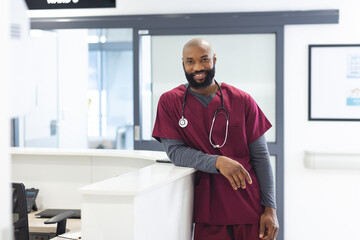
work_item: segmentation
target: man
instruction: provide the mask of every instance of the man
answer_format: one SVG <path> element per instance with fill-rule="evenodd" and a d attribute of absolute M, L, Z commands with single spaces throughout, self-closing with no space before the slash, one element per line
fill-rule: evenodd
<path fill-rule="evenodd" d="M 216 57 L 209 42 L 203 39 L 191 39 L 184 47 L 182 62 L 188 83 L 163 94 L 159 100 L 156 120 L 153 132 L 153 137 L 162 143 L 166 152 L 173 163 L 179 166 L 193 167 L 198 170 L 195 174 L 194 218 L 195 225 L 194 240 L 253 240 L 257 239 L 274 240 L 278 232 L 278 223 L 276 213 L 276 205 L 274 199 L 274 186 L 268 151 L 264 134 L 269 129 L 271 125 L 250 95 L 225 83 L 218 84 L 214 78 L 215 72 Z"/>

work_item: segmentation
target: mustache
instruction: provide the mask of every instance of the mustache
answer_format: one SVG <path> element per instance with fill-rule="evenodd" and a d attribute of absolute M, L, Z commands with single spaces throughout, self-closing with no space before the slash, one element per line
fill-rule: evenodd
<path fill-rule="evenodd" d="M 202 71 L 197 71 L 190 74 L 193 76 L 197 74 L 206 73 L 210 72 L 208 71 L 210 70 L 200 70 Z"/>
<path fill-rule="evenodd" d="M 213 66 L 213 68 L 209 70 L 203 69 L 199 71 L 196 71 L 192 73 L 187 74 L 184 70 L 186 78 L 191 87 L 195 89 L 199 89 L 204 88 L 210 85 L 211 84 L 215 74 L 215 66 Z M 194 79 L 194 78 L 196 74 L 203 74 L 205 75 L 205 79 L 204 82 L 200 83 L 197 83 Z"/>

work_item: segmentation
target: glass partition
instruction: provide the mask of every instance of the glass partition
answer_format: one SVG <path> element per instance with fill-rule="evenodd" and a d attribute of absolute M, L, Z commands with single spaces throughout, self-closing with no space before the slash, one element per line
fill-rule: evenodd
<path fill-rule="evenodd" d="M 89 148 L 106 148 L 129 149 L 133 149 L 133 64 L 132 29 L 93 29 L 89 31 L 89 85 L 88 96 L 89 100 L 88 125 Z"/>
<path fill-rule="evenodd" d="M 115 28 L 113 29 L 63 29 L 47 31 L 39 30 L 33 30 L 28 54 L 30 59 L 36 59 L 36 61 L 29 61 L 29 78 L 35 79 L 36 86 L 34 94 L 35 104 L 34 110 L 20 118 L 20 138 L 24 141 L 18 145 L 28 147 L 93 148 L 104 148 L 133 149 L 134 101 L 133 87 L 134 83 L 133 72 L 133 41 L 132 28 Z"/>
<path fill-rule="evenodd" d="M 183 71 L 181 59 L 183 46 L 189 40 L 196 37 L 201 37 L 210 40 L 217 58 L 215 79 L 219 82 L 224 82 L 232 85 L 246 92 L 250 93 L 273 125 L 273 126 L 266 134 L 267 142 L 276 142 L 276 106 L 275 102 L 276 98 L 276 72 L 275 74 L 276 66 L 276 36 L 273 32 L 268 34 L 228 34 L 206 35 L 190 35 L 152 36 L 146 35 L 140 37 L 141 46 L 140 51 L 140 61 L 146 61 L 146 64 L 140 64 L 140 78 L 141 113 L 142 125 L 141 132 L 142 140 L 151 140 L 151 133 L 156 114 L 157 104 L 161 94 L 187 82 Z"/>

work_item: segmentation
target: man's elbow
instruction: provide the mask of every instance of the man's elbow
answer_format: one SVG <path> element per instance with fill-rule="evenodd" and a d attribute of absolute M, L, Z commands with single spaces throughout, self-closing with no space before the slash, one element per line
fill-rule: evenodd
<path fill-rule="evenodd" d="M 185 161 L 183 160 L 186 155 L 184 155 L 184 149 L 183 149 L 177 145 L 176 147 L 169 149 L 168 156 L 171 161 L 175 166 L 188 167 L 187 165 L 187 161 Z"/>
<path fill-rule="evenodd" d="M 184 162 L 183 162 L 179 159 L 171 155 L 169 157 L 170 160 L 175 166 L 186 167 L 184 164 Z"/>
<path fill-rule="evenodd" d="M 170 157 L 169 158 L 174 165 L 177 166 L 182 166 L 181 163 L 182 162 L 175 159 L 177 158 Z"/>

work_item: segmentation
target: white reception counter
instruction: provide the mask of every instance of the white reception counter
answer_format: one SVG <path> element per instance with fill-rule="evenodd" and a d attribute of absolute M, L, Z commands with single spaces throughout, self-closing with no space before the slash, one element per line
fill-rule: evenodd
<path fill-rule="evenodd" d="M 40 189 L 37 201 L 40 208 L 82 208 L 82 238 L 91 240 L 110 239 L 143 240 L 179 239 L 186 240 L 191 239 L 192 221 L 193 193 L 194 169 L 189 168 L 177 167 L 172 164 L 156 163 L 155 159 L 167 157 L 164 152 L 146 151 L 98 150 L 32 149 L 24 149 L 12 148 L 12 173 L 14 182 L 23 182 L 27 188 L 33 187 Z"/>

